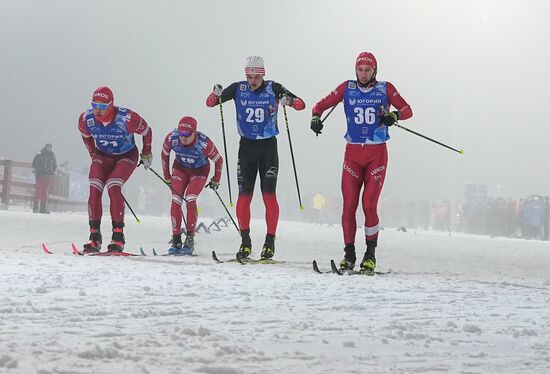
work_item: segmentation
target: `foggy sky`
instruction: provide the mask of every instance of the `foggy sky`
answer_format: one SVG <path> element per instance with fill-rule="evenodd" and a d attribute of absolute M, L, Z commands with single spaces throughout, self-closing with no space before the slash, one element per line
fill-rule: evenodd
<path fill-rule="evenodd" d="M 355 78 L 354 60 L 362 50 L 374 53 L 378 61 L 378 79 L 392 82 L 414 110 L 414 117 L 401 124 L 466 152 L 462 156 L 394 127 L 390 130 L 388 174 L 382 197 L 462 197 L 465 183 L 487 183 L 492 196 L 517 197 L 533 193 L 550 194 L 548 145 L 550 137 L 546 106 L 550 98 L 548 91 L 550 30 L 548 22 L 550 6 L 544 1 L 430 0 L 396 1 L 249 1 L 142 1 L 128 0 L 60 1 L 0 0 L 0 105 L 1 117 L 0 157 L 30 161 L 46 142 L 52 142 L 59 161 L 70 160 L 74 167 L 89 166 L 89 157 L 76 126 L 79 114 L 88 108 L 93 89 L 104 84 L 113 88 L 116 104 L 132 109 L 144 117 L 153 129 L 154 166 L 159 172 L 162 140 L 183 115 L 192 115 L 199 120 L 199 130 L 209 135 L 223 153 L 223 142 L 218 108 L 206 108 L 205 100 L 215 82 L 226 86 L 243 78 L 246 55 L 264 56 L 267 78 L 281 83 L 307 103 L 304 112 L 287 111 L 303 196 L 319 191 L 339 195 L 341 170 L 344 148 L 345 120 L 341 104 L 328 118 L 322 135 L 316 138 L 309 128 L 312 106 L 344 80 Z M 279 194 L 296 195 L 284 118 L 279 110 L 279 151 L 280 161 Z M 233 191 L 237 190 L 235 174 L 238 142 L 233 101 L 223 104 Z M 163 188 L 155 178 L 139 169 L 128 183 L 149 184 L 159 189 Z M 226 194 L 225 174 L 221 190 Z"/>

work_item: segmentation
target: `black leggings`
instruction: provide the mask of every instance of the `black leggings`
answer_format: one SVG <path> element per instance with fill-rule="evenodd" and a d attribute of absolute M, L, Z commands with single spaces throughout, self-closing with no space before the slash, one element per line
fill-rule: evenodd
<path fill-rule="evenodd" d="M 277 140 L 275 136 L 267 139 L 253 140 L 241 137 L 238 155 L 237 176 L 239 188 L 239 194 L 252 195 L 258 171 L 260 175 L 260 185 L 262 193 L 274 193 L 276 189 L 279 162 L 277 148 Z"/>

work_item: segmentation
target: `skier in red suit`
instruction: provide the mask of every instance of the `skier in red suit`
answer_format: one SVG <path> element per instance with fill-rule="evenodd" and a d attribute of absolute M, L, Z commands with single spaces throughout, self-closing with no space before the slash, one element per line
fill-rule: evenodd
<path fill-rule="evenodd" d="M 412 110 L 391 82 L 377 80 L 377 62 L 373 53 L 363 52 L 356 59 L 355 67 L 356 79 L 345 81 L 313 107 L 312 112 L 311 128 L 317 135 L 321 134 L 323 124 L 320 118 L 324 111 L 343 101 L 347 124 L 347 131 L 344 137 L 347 141 L 342 172 L 341 186 L 343 197 L 342 225 L 345 245 L 345 255 L 339 266 L 343 270 L 350 270 L 354 268 L 356 260 L 355 245 L 356 227 L 356 214 L 361 190 L 363 187 L 362 204 L 365 220 L 365 229 L 366 251 L 360 266 L 361 270 L 374 271 L 376 264 L 375 252 L 379 230 L 379 220 L 377 210 L 378 200 L 384 183 L 388 158 L 387 154 L 386 141 L 390 139 L 388 129 L 399 120 L 405 120 L 413 116 Z M 392 106 L 398 110 L 390 111 Z"/>
<path fill-rule="evenodd" d="M 223 163 L 223 159 L 211 139 L 201 132 L 196 131 L 197 122 L 193 117 L 185 116 L 179 122 L 178 127 L 167 134 L 164 141 L 161 157 L 164 177 L 166 182 L 172 187 L 172 193 L 171 214 L 173 239 L 169 254 L 177 255 L 182 254 L 189 255 L 194 252 L 194 234 L 197 217 L 197 206 L 196 201 L 206 182 L 210 169 L 209 159 L 215 163 L 214 174 L 207 186 L 215 190 L 219 187 Z M 186 201 L 186 241 L 182 243 L 181 233 L 182 211 L 182 201 Z M 171 174 L 169 160 L 171 150 L 175 155 Z"/>
<path fill-rule="evenodd" d="M 111 243 L 108 247 L 108 251 L 122 252 L 124 248 L 125 240 L 123 231 L 125 207 L 121 189 L 123 185 L 131 176 L 137 165 L 138 156 L 146 169 L 150 168 L 152 161 L 151 145 L 152 141 L 152 132 L 146 121 L 133 111 L 122 107 L 115 106 L 113 92 L 107 87 L 99 87 L 93 93 L 91 107 L 80 115 L 78 127 L 91 158 L 91 164 L 89 174 L 90 190 L 88 204 L 90 232 L 89 243 L 84 245 L 84 252 L 99 252 L 102 242 L 102 237 L 100 229 L 102 214 L 102 205 L 101 201 L 104 188 L 108 191 L 110 199 L 110 210 L 113 230 Z M 139 157 L 134 139 L 134 133 L 142 136 L 143 146 Z"/>

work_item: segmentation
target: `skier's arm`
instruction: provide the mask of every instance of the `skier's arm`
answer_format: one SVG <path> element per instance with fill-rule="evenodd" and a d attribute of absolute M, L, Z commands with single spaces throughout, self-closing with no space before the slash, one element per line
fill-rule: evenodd
<path fill-rule="evenodd" d="M 221 179 L 221 175 L 223 166 L 223 159 L 211 139 L 209 139 L 206 147 L 204 153 L 207 157 L 215 163 L 214 174 L 212 178 L 215 182 L 219 184 Z"/>
<path fill-rule="evenodd" d="M 409 105 L 403 98 L 396 89 L 390 82 L 386 82 L 386 91 L 389 102 L 392 106 L 396 108 L 399 113 L 398 119 L 405 120 L 411 118 L 413 114 L 411 107 Z"/>
<path fill-rule="evenodd" d="M 85 113 L 81 113 L 83 114 L 79 117 L 79 122 L 78 126 L 84 143 L 90 155 L 91 158 L 95 152 L 95 144 L 94 140 L 89 131 L 87 128 L 85 121 Z"/>
<path fill-rule="evenodd" d="M 232 100 L 235 98 L 235 94 L 238 83 L 239 82 L 234 82 L 223 90 L 220 96 L 216 95 L 216 93 L 215 92 L 211 92 L 208 97 L 207 96 L 206 103 L 207 107 L 213 107 L 219 104 L 219 98 L 221 98 L 222 103 L 227 101 Z"/>
<path fill-rule="evenodd" d="M 329 94 L 322 99 L 313 107 L 312 112 L 313 116 L 321 117 L 324 111 L 330 108 L 335 106 L 343 100 L 345 91 L 348 81 L 345 81 Z"/>
<path fill-rule="evenodd" d="M 143 144 L 141 154 L 144 155 L 151 155 L 152 131 L 145 120 L 136 113 L 130 110 L 129 109 L 126 119 L 126 127 L 129 133 L 135 133 L 142 136 L 142 142 Z"/>
<path fill-rule="evenodd" d="M 305 109 L 305 102 L 294 94 L 285 88 L 282 84 L 275 82 L 273 82 L 272 88 L 277 98 L 279 99 L 284 95 L 286 95 L 292 98 L 292 103 L 290 106 L 294 109 L 299 111 Z"/>
<path fill-rule="evenodd" d="M 169 161 L 171 149 L 171 144 L 170 139 L 172 132 L 169 132 L 166 136 L 164 140 L 161 155 L 161 160 L 164 177 L 165 180 L 170 180 L 171 176 L 169 166 Z"/>

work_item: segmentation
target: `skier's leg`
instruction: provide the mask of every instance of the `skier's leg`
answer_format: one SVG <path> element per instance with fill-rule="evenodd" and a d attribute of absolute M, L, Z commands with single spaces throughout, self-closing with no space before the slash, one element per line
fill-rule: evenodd
<path fill-rule="evenodd" d="M 384 184 L 388 160 L 386 144 L 368 146 L 368 160 L 369 160 L 366 173 L 364 175 L 364 189 L 362 199 L 362 204 L 365 217 L 365 238 L 367 249 L 361 264 L 361 269 L 374 270 L 376 265 L 375 254 L 379 230 L 379 219 L 377 211 L 378 200 Z"/>
<path fill-rule="evenodd" d="M 102 209 L 102 195 L 105 183 L 114 166 L 114 162 L 113 158 L 99 154 L 95 154 L 92 159 L 89 172 L 89 191 L 88 208 L 90 232 L 89 241 L 88 243 L 84 245 L 84 253 L 90 253 L 97 252 L 100 250 L 102 242 L 101 227 Z"/>
<path fill-rule="evenodd" d="M 266 223 L 266 235 L 264 244 L 261 255 L 261 258 L 268 259 L 273 257 L 275 250 L 274 241 L 279 218 L 279 206 L 276 194 L 276 189 L 279 167 L 279 163 L 277 145 L 277 140 L 274 136 L 273 138 L 262 140 L 261 155 L 259 162 L 260 185 L 263 199 L 266 211 L 265 215 Z"/>
<path fill-rule="evenodd" d="M 255 184 L 256 176 L 258 172 L 257 149 L 254 148 L 251 140 L 241 139 L 238 156 L 237 175 L 239 190 L 239 194 L 237 202 L 236 210 L 241 236 L 241 244 L 237 256 L 245 258 L 249 256 L 252 250 L 250 235 L 250 206 L 253 194 Z"/>
<path fill-rule="evenodd" d="M 359 196 L 361 188 L 363 184 L 364 169 L 361 164 L 361 160 L 362 147 L 348 144 L 346 148 L 344 159 L 342 172 L 341 187 L 343 198 L 342 225 L 345 246 L 344 251 L 345 253 L 344 258 L 340 263 L 340 268 L 345 269 L 353 269 L 356 261 L 355 244 L 355 239 L 357 227 L 356 218 L 356 213 L 359 201 Z"/>
<path fill-rule="evenodd" d="M 113 230 L 112 241 L 109 246 L 109 250 L 120 251 L 124 249 L 125 240 L 123 232 L 125 205 L 121 189 L 124 184 L 130 177 L 137 166 L 138 154 L 137 148 L 135 148 L 124 155 L 117 158 L 113 171 L 110 173 L 105 185 L 108 191 L 110 199 L 110 208 Z"/>
<path fill-rule="evenodd" d="M 196 169 L 191 172 L 189 176 L 189 183 L 185 191 L 184 197 L 187 202 L 187 231 L 188 235 L 194 235 L 195 228 L 197 219 L 197 206 L 196 201 L 200 193 L 204 188 L 210 168 L 208 164 L 198 169 Z"/>
<path fill-rule="evenodd" d="M 189 181 L 184 169 L 180 167 L 175 162 L 172 172 L 172 196 L 170 213 L 171 217 L 172 231 L 172 246 L 169 250 L 169 254 L 179 254 L 183 245 L 181 235 L 182 209 L 182 199 L 183 193 Z"/>

